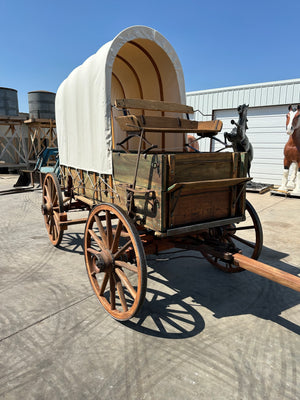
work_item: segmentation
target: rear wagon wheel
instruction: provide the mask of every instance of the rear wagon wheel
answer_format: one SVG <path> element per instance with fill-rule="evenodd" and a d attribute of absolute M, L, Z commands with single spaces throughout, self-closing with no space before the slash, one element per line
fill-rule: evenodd
<path fill-rule="evenodd" d="M 44 218 L 45 223 L 49 238 L 51 242 L 54 246 L 58 246 L 61 242 L 63 235 L 63 231 L 59 223 L 59 214 L 64 212 L 63 198 L 59 182 L 56 174 L 52 173 L 48 173 L 45 178 L 43 184 L 42 211 Z"/>

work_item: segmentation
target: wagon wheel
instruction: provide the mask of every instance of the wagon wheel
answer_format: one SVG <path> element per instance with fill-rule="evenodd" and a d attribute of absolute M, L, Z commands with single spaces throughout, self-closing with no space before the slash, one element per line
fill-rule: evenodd
<path fill-rule="evenodd" d="M 47 231 L 51 242 L 54 246 L 58 246 L 61 242 L 63 234 L 63 230 L 59 224 L 59 213 L 64 212 L 63 200 L 59 182 L 57 176 L 53 173 L 48 173 L 45 177 L 43 184 L 42 211 Z"/>
<path fill-rule="evenodd" d="M 232 244 L 236 247 L 241 250 L 244 255 L 253 259 L 258 259 L 262 250 L 263 240 L 263 232 L 260 220 L 254 208 L 248 200 L 246 200 L 245 214 L 246 220 L 236 225 L 237 224 L 228 225 L 221 228 L 221 233 L 218 239 L 222 242 Z M 203 252 L 202 253 L 209 262 L 223 271 L 228 272 L 240 272 L 245 270 L 240 267 L 235 266 L 231 263 Z"/>
<path fill-rule="evenodd" d="M 87 271 L 93 290 L 107 312 L 111 314 L 116 320 L 125 321 L 136 315 L 143 303 L 146 291 L 146 259 L 142 243 L 136 228 L 127 215 L 116 205 L 104 203 L 95 207 L 90 214 L 86 224 L 84 240 L 84 246 L 85 260 Z"/>

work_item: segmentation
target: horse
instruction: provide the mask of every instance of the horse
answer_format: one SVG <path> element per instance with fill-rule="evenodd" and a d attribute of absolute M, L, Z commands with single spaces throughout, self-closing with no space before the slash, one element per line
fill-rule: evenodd
<path fill-rule="evenodd" d="M 187 147 L 187 151 L 190 152 L 199 152 L 199 144 L 198 142 L 193 135 L 187 135 L 187 141 L 188 141 L 186 145 Z"/>
<path fill-rule="evenodd" d="M 291 104 L 288 108 L 288 112 L 286 122 L 286 133 L 290 136 L 284 148 L 284 170 L 283 174 L 282 183 L 278 190 L 286 191 L 290 188 L 295 189 L 291 192 L 294 194 L 300 194 L 300 129 L 300 104 L 295 109 Z M 298 175 L 296 170 L 293 179 L 292 177 L 288 183 L 289 169 L 292 163 L 296 163 L 298 167 Z M 296 178 L 296 173 L 297 175 L 297 181 Z"/>
<path fill-rule="evenodd" d="M 237 124 L 234 120 L 231 120 L 231 124 L 235 125 L 235 126 L 230 133 L 225 132 L 224 134 L 225 140 L 225 144 L 227 139 L 231 142 L 234 152 L 246 152 L 248 155 L 248 159 L 247 172 L 250 177 L 250 173 L 251 163 L 253 159 L 253 148 L 246 134 L 246 130 L 248 129 L 247 122 L 248 121 L 247 117 L 247 113 L 249 105 L 243 104 L 238 107 L 237 110 L 239 115 L 239 119 Z"/>

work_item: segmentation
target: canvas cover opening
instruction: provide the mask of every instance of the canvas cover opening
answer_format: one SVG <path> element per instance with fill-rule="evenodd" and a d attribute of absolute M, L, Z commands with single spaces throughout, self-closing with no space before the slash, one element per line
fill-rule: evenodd
<path fill-rule="evenodd" d="M 59 87 L 56 97 L 56 115 L 57 133 L 61 165 L 106 174 L 112 174 L 112 154 L 113 148 L 118 149 L 116 145 L 124 136 L 116 123 L 112 123 L 113 116 L 122 115 L 121 111 L 117 110 L 112 106 L 116 98 L 138 98 L 171 102 L 185 104 L 185 92 L 184 79 L 181 64 L 172 46 L 161 34 L 151 28 L 140 26 L 133 26 L 120 33 L 116 38 L 102 46 L 98 51 L 73 71 Z M 183 138 L 181 134 L 165 134 L 166 148 L 173 149 L 182 149 L 183 143 Z M 147 139 L 161 147 L 161 133 L 147 133 Z M 160 112 L 133 110 L 136 114 L 155 115 L 163 115 Z M 132 142 L 130 149 L 134 149 L 137 144 Z M 112 129 L 115 133 L 112 141 Z M 172 113 L 164 115 L 177 116 Z"/>

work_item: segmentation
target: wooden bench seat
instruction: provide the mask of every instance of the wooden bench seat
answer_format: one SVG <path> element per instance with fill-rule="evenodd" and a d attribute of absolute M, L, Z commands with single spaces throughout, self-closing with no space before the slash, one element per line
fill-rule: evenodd
<path fill-rule="evenodd" d="M 127 115 L 129 116 L 124 116 L 116 117 L 116 120 L 119 124 L 122 130 L 129 132 L 134 132 L 139 131 L 142 129 L 146 132 L 162 132 L 185 133 L 195 133 L 207 136 L 216 135 L 222 128 L 222 122 L 218 120 L 212 121 L 193 121 L 180 118 L 143 116 Z"/>
<path fill-rule="evenodd" d="M 127 132 L 135 132 L 143 130 L 147 132 L 186 133 L 195 133 L 201 136 L 211 137 L 221 131 L 222 127 L 222 122 L 218 120 L 210 121 L 197 121 L 181 118 L 161 116 L 151 116 L 128 114 L 127 115 L 116 117 L 116 119 L 121 129 Z M 120 99 L 115 101 L 115 107 L 128 110 L 130 108 L 155 111 L 183 113 L 189 114 L 194 112 L 193 107 L 180 104 L 157 101 L 138 99 Z"/>

